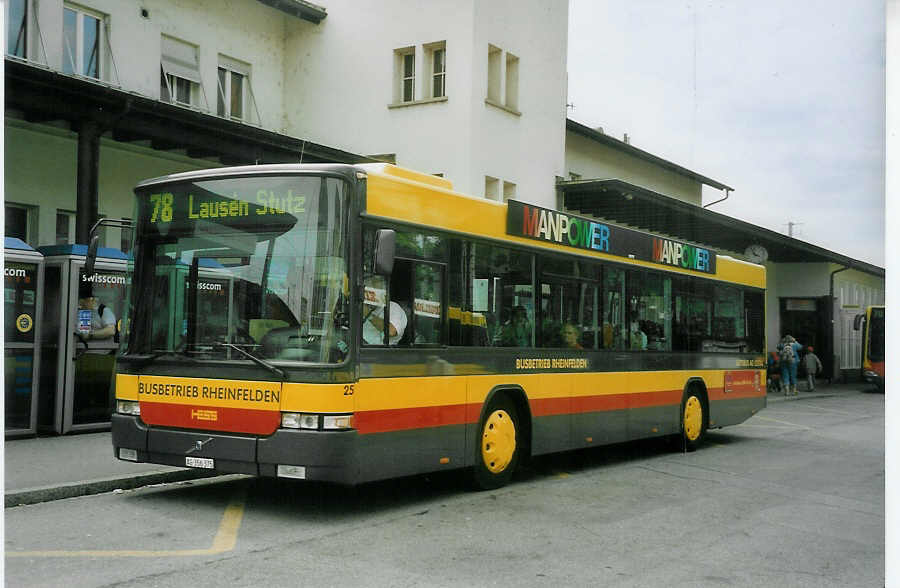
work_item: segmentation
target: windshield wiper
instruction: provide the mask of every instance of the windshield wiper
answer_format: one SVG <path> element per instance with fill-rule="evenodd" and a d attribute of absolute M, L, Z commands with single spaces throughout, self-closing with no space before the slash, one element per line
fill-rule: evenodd
<path fill-rule="evenodd" d="M 277 376 L 283 381 L 286 379 L 286 375 L 284 371 L 267 361 L 252 354 L 236 344 L 223 342 L 221 342 L 216 345 L 228 347 L 239 352 L 255 363 L 265 368 Z"/>
<path fill-rule="evenodd" d="M 144 357 L 141 357 L 132 359 L 130 360 L 136 364 L 136 367 L 143 367 L 151 363 L 157 359 L 164 356 L 169 356 L 196 363 L 196 360 L 186 355 L 183 350 L 184 346 L 183 343 L 173 350 L 157 350 Z M 131 359 L 126 354 L 123 359 Z"/>

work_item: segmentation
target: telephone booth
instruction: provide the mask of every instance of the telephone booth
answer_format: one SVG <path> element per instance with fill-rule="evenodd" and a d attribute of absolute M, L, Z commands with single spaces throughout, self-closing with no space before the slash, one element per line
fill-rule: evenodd
<path fill-rule="evenodd" d="M 58 245 L 38 248 L 44 254 L 45 272 L 44 322 L 41 341 L 42 363 L 38 416 L 38 428 L 43 431 L 63 434 L 71 432 L 109 429 L 113 407 L 112 386 L 115 358 L 119 343 L 123 313 L 125 309 L 127 256 L 118 249 L 99 248 L 93 275 L 85 275 L 84 268 L 87 245 Z M 115 325 L 112 329 L 99 329 L 99 321 L 110 321 Z"/>
<path fill-rule="evenodd" d="M 41 254 L 19 239 L 6 237 L 4 255 L 4 279 L 5 355 L 4 359 L 5 377 L 5 437 L 32 435 L 36 433 L 38 389 L 41 346 L 41 312 L 43 294 L 44 260 Z"/>

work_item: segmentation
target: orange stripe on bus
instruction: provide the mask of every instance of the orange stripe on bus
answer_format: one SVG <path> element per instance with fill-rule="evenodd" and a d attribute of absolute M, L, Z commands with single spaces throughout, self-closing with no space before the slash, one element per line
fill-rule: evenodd
<path fill-rule="evenodd" d="M 363 411 L 355 412 L 353 424 L 360 434 L 380 433 L 434 427 L 478 423 L 484 403 L 471 403 L 464 405 L 454 405 Z M 532 417 L 540 417 L 669 406 L 678 408 L 682 399 L 682 390 L 669 390 L 652 392 L 534 399 L 529 400 Z M 762 396 L 765 394 L 733 393 L 724 396 L 722 388 L 710 388 L 709 392 L 710 401 Z"/>
<path fill-rule="evenodd" d="M 467 410 L 465 405 L 449 405 L 418 408 L 380 410 L 357 412 L 353 418 L 353 426 L 362 434 L 376 433 L 463 424 L 467 423 Z"/>

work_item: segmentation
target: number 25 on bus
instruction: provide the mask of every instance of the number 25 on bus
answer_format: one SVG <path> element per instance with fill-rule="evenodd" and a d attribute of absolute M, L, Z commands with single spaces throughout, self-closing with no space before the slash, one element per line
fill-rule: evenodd
<path fill-rule="evenodd" d="M 765 406 L 764 267 L 718 255 L 709 249 L 515 201 L 502 204 L 455 193 L 447 180 L 388 165 L 305 164 L 229 168 L 176 174 L 143 182 L 136 187 L 131 277 L 115 383 L 116 412 L 112 417 L 112 438 L 117 458 L 228 472 L 355 484 L 373 480 L 455 468 L 468 468 L 478 486 L 489 489 L 507 483 L 519 462 L 531 456 L 657 436 L 675 436 L 690 450 L 701 443 L 707 430 L 743 422 Z"/>

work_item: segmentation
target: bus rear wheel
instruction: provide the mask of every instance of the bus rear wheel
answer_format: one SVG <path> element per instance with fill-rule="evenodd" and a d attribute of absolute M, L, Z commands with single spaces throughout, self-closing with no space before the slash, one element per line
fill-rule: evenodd
<path fill-rule="evenodd" d="M 683 444 L 686 450 L 693 451 L 700 445 L 704 438 L 706 433 L 708 418 L 705 407 L 706 407 L 702 394 L 694 388 L 690 388 L 685 394 L 682 403 L 681 419 L 682 438 Z"/>
<path fill-rule="evenodd" d="M 474 478 L 476 486 L 482 489 L 494 489 L 503 486 L 509 482 L 518 462 L 521 444 L 518 416 L 514 403 L 505 395 L 501 395 L 490 401 L 479 427 L 479 434 L 475 457 Z"/>

